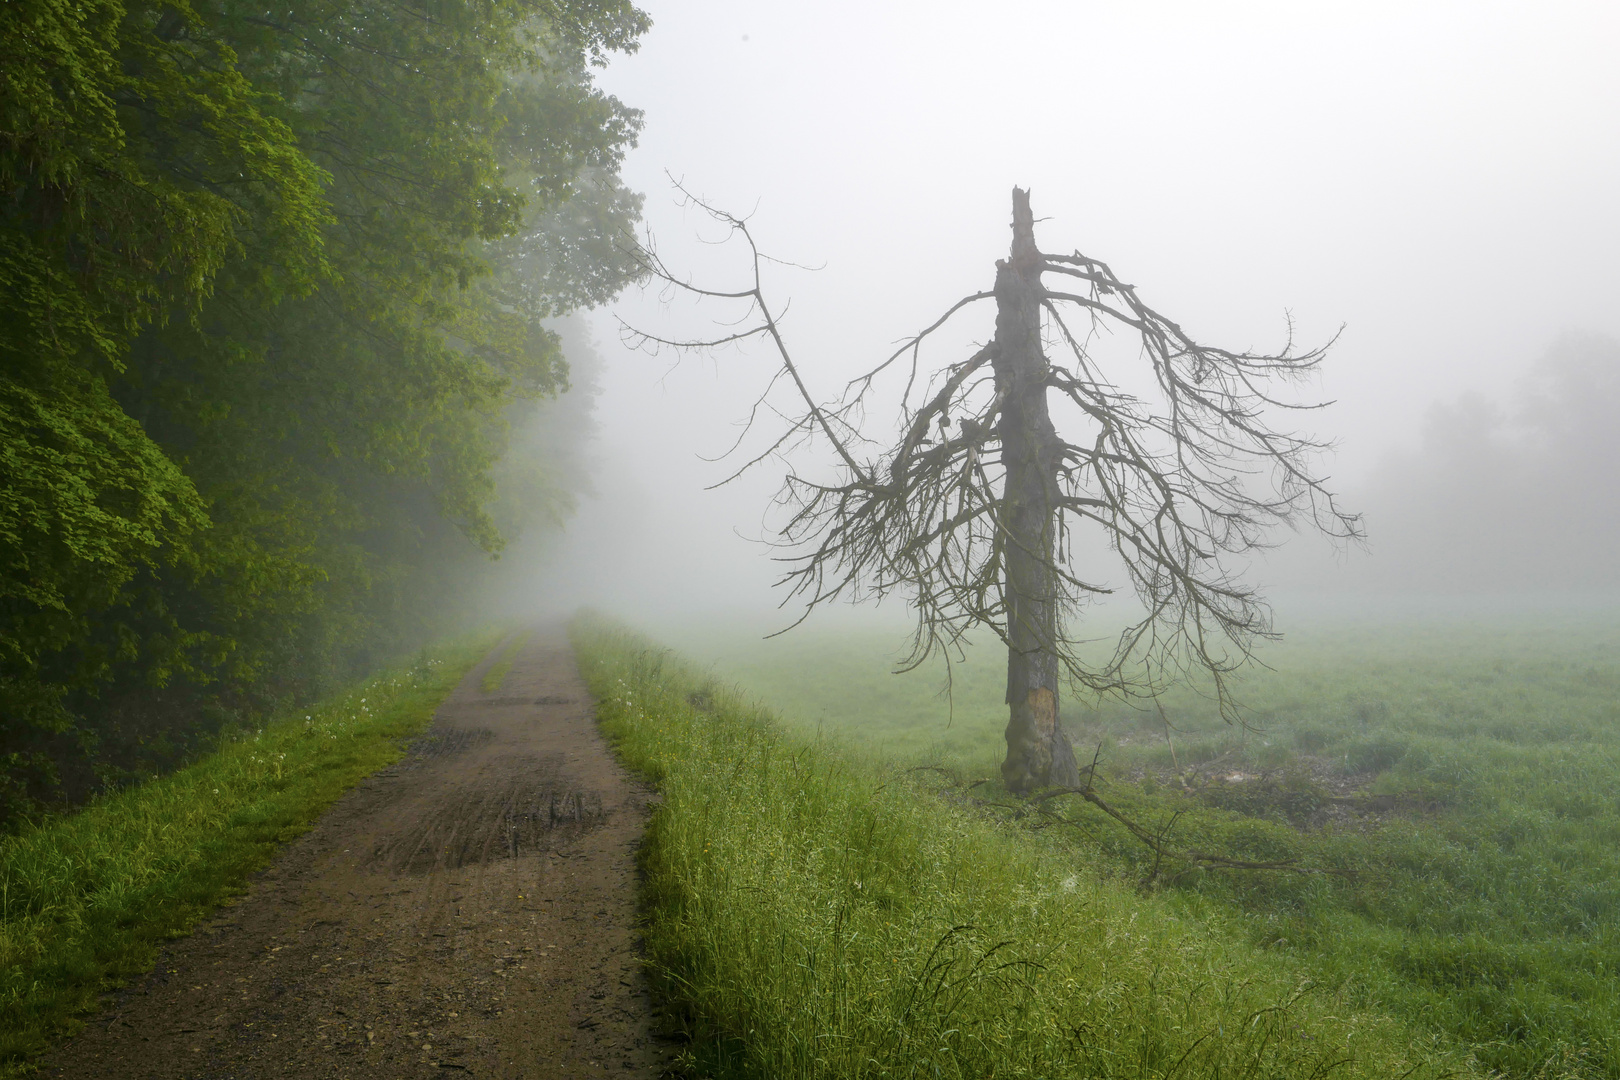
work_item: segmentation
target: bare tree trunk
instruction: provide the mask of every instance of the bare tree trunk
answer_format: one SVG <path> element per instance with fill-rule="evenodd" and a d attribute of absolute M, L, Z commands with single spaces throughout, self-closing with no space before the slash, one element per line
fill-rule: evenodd
<path fill-rule="evenodd" d="M 1073 749 L 1059 722 L 1058 596 L 1053 566 L 1058 489 L 1056 468 L 1061 445 L 1049 414 L 1047 398 L 1048 364 L 1042 348 L 1040 328 L 1042 260 L 1035 243 L 1028 191 L 1013 189 L 1013 238 L 1010 260 L 998 262 L 995 289 L 997 315 L 992 354 L 996 390 L 1002 404 L 998 430 L 1005 472 L 1002 518 L 1009 653 L 1006 700 L 1011 710 L 1006 733 L 1007 755 L 1001 769 L 1008 789 L 1018 793 L 1045 786 L 1079 787 L 1079 776 Z"/>
<path fill-rule="evenodd" d="M 958 645 L 974 627 L 994 624 L 1008 645 L 1005 783 L 1012 792 L 1079 787 L 1078 763 L 1060 724 L 1060 677 L 1097 689 L 1156 694 L 1157 677 L 1183 668 L 1209 674 L 1223 717 L 1235 719 L 1228 678 L 1271 628 L 1264 602 L 1230 576 L 1220 559 L 1262 546 L 1266 526 L 1307 522 L 1335 538 L 1360 539 L 1360 520 L 1344 511 L 1311 466 L 1326 444 L 1267 425 L 1268 408 L 1291 408 L 1260 385 L 1269 378 L 1294 379 L 1317 368 L 1328 347 L 1272 355 L 1204 346 L 1140 299 L 1106 264 L 1083 254 L 1041 254 L 1036 245 L 1028 191 L 1014 189 L 1012 255 L 998 263 L 994 290 L 968 294 L 826 404 L 814 396 L 789 352 L 759 276 L 764 261 L 746 222 L 686 192 L 688 198 L 747 244 L 754 270 L 752 288 L 709 291 L 670 272 L 650 250 L 641 253 L 648 276 L 692 298 L 747 305 L 715 337 L 683 340 L 627 331 L 629 341 L 643 348 L 712 349 L 758 337 L 773 345 L 781 364 L 769 385 L 794 396 L 799 412 L 783 412 L 766 388 L 750 417 L 781 417 L 785 426 L 767 453 L 743 464 L 732 479 L 787 447 L 826 442 L 840 459 L 832 482 L 789 471 L 779 497 L 791 592 L 812 610 L 838 597 L 906 596 L 918 617 L 907 669 Z M 1070 603 L 1110 590 L 1075 577 L 1059 562 L 1068 521 L 1108 534 L 1145 611 L 1108 661 L 1093 665 L 1061 631 Z M 924 343 L 958 312 L 992 298 L 998 307 L 992 343 L 931 375 L 918 368 Z M 1141 398 L 1118 391 L 1087 350 L 1085 325 L 1126 328 L 1156 389 Z M 910 369 L 899 441 L 873 456 L 859 428 L 880 375 L 908 356 Z M 1049 390 L 1082 425 L 1078 444 L 1061 439 L 1048 409 Z M 1060 275 L 1075 293 L 1043 287 L 1044 274 Z M 985 400 L 984 365 L 992 368 L 994 397 Z M 978 460 L 988 447 L 999 468 L 987 471 Z M 1253 489 L 1254 475 L 1273 478 L 1271 490 Z"/>

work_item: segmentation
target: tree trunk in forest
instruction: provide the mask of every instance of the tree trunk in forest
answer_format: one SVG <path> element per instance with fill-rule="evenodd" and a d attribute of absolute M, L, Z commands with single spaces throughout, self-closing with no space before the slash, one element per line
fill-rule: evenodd
<path fill-rule="evenodd" d="M 1006 699 L 1011 714 L 1006 731 L 1007 755 L 1001 769 L 1007 788 L 1018 794 L 1042 787 L 1079 787 L 1076 757 L 1059 721 L 1058 594 L 1053 570 L 1059 441 L 1049 414 L 1047 398 L 1048 366 L 1041 341 L 1041 257 L 1036 246 L 1028 191 L 1013 189 L 1013 237 L 1010 259 L 998 262 L 994 292 L 998 310 L 992 356 L 996 392 L 1002 403 L 998 431 L 1006 479 L 1001 512 L 1009 653 Z"/>

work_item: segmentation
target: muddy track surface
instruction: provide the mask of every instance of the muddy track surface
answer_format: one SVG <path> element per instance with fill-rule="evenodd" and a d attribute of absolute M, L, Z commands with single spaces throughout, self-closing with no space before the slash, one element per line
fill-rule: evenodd
<path fill-rule="evenodd" d="M 668 1051 L 655 1036 L 635 938 L 635 854 L 653 795 L 617 765 L 595 728 L 592 704 L 563 634 L 546 629 L 532 635 L 495 694 L 480 693 L 480 680 L 501 649 L 477 667 L 440 707 L 433 726 L 403 761 L 352 790 L 258 877 L 248 894 L 166 949 L 153 973 L 116 994 L 79 1035 L 40 1062 L 43 1076 L 129 1080 L 302 1080 L 306 1078 L 558 1078 L 659 1075 Z"/>

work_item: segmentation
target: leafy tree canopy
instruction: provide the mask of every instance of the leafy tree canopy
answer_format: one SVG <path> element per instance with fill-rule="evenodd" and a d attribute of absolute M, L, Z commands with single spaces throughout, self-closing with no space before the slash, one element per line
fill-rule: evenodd
<path fill-rule="evenodd" d="M 633 51 L 649 20 L 623 0 L 288 0 L 284 3 L 15 0 L 0 24 L 0 454 L 9 481 L 0 499 L 0 744 L 11 787 L 0 795 L 0 816 L 40 797 L 91 790 L 130 763 L 282 694 L 298 694 L 432 631 L 450 596 L 504 544 L 491 511 L 509 423 L 567 387 L 567 365 L 548 319 L 611 298 L 636 271 L 614 244 L 639 215 L 640 199 L 620 185 L 617 168 L 640 127 L 640 114 L 594 87 L 591 71 L 615 51 Z"/>

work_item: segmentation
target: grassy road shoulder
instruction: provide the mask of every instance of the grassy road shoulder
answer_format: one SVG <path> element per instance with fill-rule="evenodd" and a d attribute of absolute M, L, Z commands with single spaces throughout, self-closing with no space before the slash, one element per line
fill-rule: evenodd
<path fill-rule="evenodd" d="M 243 890 L 249 875 L 266 864 L 280 845 L 304 832 L 335 799 L 366 776 L 401 758 L 406 739 L 426 728 L 440 702 L 499 639 L 485 632 L 432 650 L 410 666 L 383 673 L 312 707 L 276 718 L 259 730 L 235 737 L 193 765 L 95 802 L 81 811 L 0 841 L 0 1075 L 15 1071 L 23 1061 L 72 1029 L 101 992 L 150 968 L 161 941 L 181 935 L 227 898 Z"/>
<path fill-rule="evenodd" d="M 583 619 L 573 627 L 582 670 L 598 699 L 602 727 L 627 763 L 657 781 L 663 797 L 645 847 L 648 957 L 654 981 L 688 1026 L 694 1075 L 800 1077 L 1361 1077 L 1435 1076 L 1467 1072 L 1467 1063 L 1378 1013 L 1354 1010 L 1333 988 L 1311 983 L 1284 959 L 1257 951 L 1217 921 L 1180 918 L 1167 904 L 1090 871 L 1071 847 L 939 796 L 913 775 L 862 765 L 829 744 L 792 736 L 761 709 L 636 637 L 599 622 Z"/>

